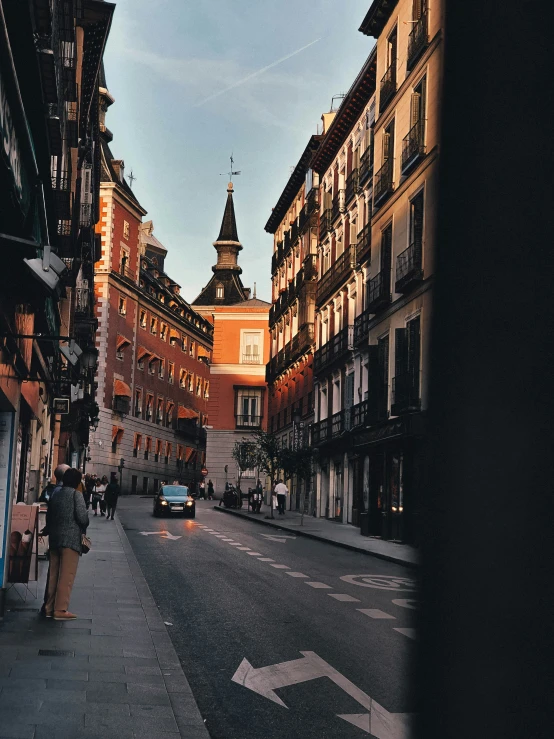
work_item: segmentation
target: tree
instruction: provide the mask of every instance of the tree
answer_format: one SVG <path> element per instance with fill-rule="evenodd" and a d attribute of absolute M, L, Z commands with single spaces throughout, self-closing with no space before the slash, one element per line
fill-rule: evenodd
<path fill-rule="evenodd" d="M 245 439 L 241 442 L 236 442 L 232 450 L 232 456 L 236 463 L 238 468 L 238 491 L 240 496 L 241 490 L 241 482 L 243 473 L 247 470 L 254 468 L 256 465 L 256 449 L 254 443 Z"/>
<path fill-rule="evenodd" d="M 274 519 L 272 496 L 276 478 L 279 471 L 283 469 L 283 454 L 285 450 L 281 447 L 280 440 L 276 435 L 258 428 L 252 435 L 252 441 L 255 450 L 254 454 L 256 459 L 255 466 L 270 478 L 270 518 Z"/>
<path fill-rule="evenodd" d="M 281 463 L 285 478 L 289 479 L 294 476 L 299 480 L 303 480 L 305 484 L 304 487 L 304 498 L 308 479 L 312 476 L 312 468 L 313 452 L 311 448 L 307 447 L 302 447 L 295 449 L 286 448 L 281 450 Z M 305 504 L 305 499 L 301 509 L 301 525 L 303 525 L 303 520 Z"/>

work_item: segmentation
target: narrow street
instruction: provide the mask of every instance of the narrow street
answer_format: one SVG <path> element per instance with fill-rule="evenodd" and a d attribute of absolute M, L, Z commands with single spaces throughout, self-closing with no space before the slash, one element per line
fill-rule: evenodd
<path fill-rule="evenodd" d="M 278 531 L 214 511 L 212 502 L 197 501 L 196 520 L 152 518 L 152 499 L 122 498 L 118 514 L 165 622 L 207 727 L 213 739 L 352 738 L 371 735 L 387 739 L 402 739 L 405 718 L 393 714 L 407 714 L 414 708 L 406 689 L 413 675 L 411 663 L 414 647 L 414 607 L 416 603 L 414 570 L 329 545 Z M 363 695 L 371 697 L 372 733 Z M 295 663 L 258 673 L 254 670 L 286 662 Z"/>

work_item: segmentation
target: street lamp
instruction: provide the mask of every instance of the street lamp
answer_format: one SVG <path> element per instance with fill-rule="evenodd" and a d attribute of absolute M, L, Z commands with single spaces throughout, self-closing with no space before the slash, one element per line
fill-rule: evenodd
<path fill-rule="evenodd" d="M 88 371 L 92 371 L 96 369 L 99 355 L 99 350 L 95 347 L 91 346 L 86 348 L 83 353 L 81 357 L 81 365 L 82 369 Z"/>
<path fill-rule="evenodd" d="M 125 462 L 124 458 L 120 458 L 120 463 L 118 467 L 119 475 L 119 481 L 120 493 L 122 489 L 122 473 L 125 466 Z"/>

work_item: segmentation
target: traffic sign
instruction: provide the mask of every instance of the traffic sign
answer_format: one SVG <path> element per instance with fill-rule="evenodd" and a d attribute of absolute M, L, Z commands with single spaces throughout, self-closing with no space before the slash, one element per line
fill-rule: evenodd
<path fill-rule="evenodd" d="M 204 477 L 205 476 L 208 474 L 208 470 L 205 466 L 204 468 L 202 468 L 201 473 Z"/>

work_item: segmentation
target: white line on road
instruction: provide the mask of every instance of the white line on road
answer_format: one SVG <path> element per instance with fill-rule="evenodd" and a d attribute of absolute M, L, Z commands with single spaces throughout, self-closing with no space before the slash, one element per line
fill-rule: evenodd
<path fill-rule="evenodd" d="M 275 568 L 278 569 L 291 569 L 287 566 L 282 564 L 270 564 L 270 566 Z"/>
<path fill-rule="evenodd" d="M 237 548 L 239 549 L 237 550 L 242 551 L 251 551 L 249 547 L 243 547 L 241 546 Z"/>
<path fill-rule="evenodd" d="M 401 607 L 413 610 L 418 610 L 417 601 L 414 599 L 392 599 L 392 603 L 400 607 Z"/>
<path fill-rule="evenodd" d="M 299 578 L 307 578 L 308 576 L 300 572 L 287 572 L 284 574 L 286 574 L 292 577 Z"/>
<path fill-rule="evenodd" d="M 391 619 L 395 620 L 395 617 L 379 609 L 356 609 L 360 612 L 364 614 L 373 619 Z"/>
<path fill-rule="evenodd" d="M 274 562 L 274 560 L 270 558 L 262 558 L 258 561 L 267 562 Z"/>
<path fill-rule="evenodd" d="M 232 546 L 239 547 L 242 545 L 238 542 L 233 542 L 235 543 L 229 544 Z"/>
<path fill-rule="evenodd" d="M 229 543 L 234 542 L 234 540 L 228 538 L 224 538 L 223 541 Z"/>
<path fill-rule="evenodd" d="M 247 551 L 247 554 L 251 556 L 261 556 L 261 553 L 252 551 Z"/>
<path fill-rule="evenodd" d="M 417 639 L 416 630 L 413 628 L 394 628 L 394 630 L 406 636 L 411 639 L 415 640 Z"/>
<path fill-rule="evenodd" d="M 305 585 L 306 584 L 316 589 L 331 589 L 331 586 L 328 585 L 324 583 L 315 581 L 305 581 Z"/>
<path fill-rule="evenodd" d="M 327 595 L 337 600 L 337 601 L 346 602 L 360 602 L 360 600 L 351 596 L 347 594 L 335 593 L 328 593 Z"/>

